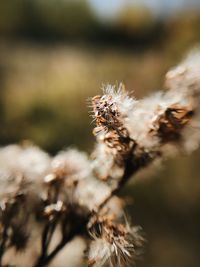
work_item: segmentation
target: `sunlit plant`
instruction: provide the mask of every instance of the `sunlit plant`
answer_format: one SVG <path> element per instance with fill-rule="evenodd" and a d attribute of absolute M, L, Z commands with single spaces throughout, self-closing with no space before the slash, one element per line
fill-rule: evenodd
<path fill-rule="evenodd" d="M 125 90 L 124 85 L 114 86 L 108 85 L 103 88 L 103 94 L 96 96 L 91 99 L 92 116 L 95 124 L 94 132 L 96 143 L 94 150 L 90 156 L 75 149 L 70 149 L 63 151 L 52 157 L 35 146 L 25 145 L 10 145 L 0 150 L 0 258 L 0 266 L 15 266 L 15 260 L 8 256 L 12 249 L 17 253 L 22 251 L 26 252 L 27 248 L 36 245 L 34 241 L 40 239 L 40 246 L 34 262 L 29 266 L 37 267 L 48 266 L 58 253 L 72 240 L 77 236 L 81 236 L 85 239 L 87 246 L 85 253 L 89 267 L 98 267 L 108 263 L 112 266 L 132 266 L 139 254 L 144 242 L 140 226 L 132 226 L 131 222 L 127 220 L 123 210 L 126 202 L 117 196 L 119 191 L 136 172 L 169 155 L 175 154 L 178 150 L 190 152 L 198 147 L 200 137 L 198 123 L 200 83 L 200 56 L 196 53 L 189 56 L 177 67 L 169 71 L 166 75 L 165 85 L 166 89 L 141 100 L 134 99 Z M 59 236 L 58 241 L 54 243 L 55 235 Z"/>

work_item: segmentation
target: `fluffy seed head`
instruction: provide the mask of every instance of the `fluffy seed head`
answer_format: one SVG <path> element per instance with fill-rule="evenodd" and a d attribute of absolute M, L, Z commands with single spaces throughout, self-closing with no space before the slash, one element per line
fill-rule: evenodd
<path fill-rule="evenodd" d="M 99 218 L 94 230 L 91 233 L 92 238 L 93 236 L 94 241 L 92 241 L 89 252 L 88 266 L 99 267 L 103 265 L 107 262 L 113 267 L 128 266 L 132 264 L 138 255 L 138 249 L 142 246 L 143 242 L 143 238 L 138 234 L 138 228 L 136 227 L 132 228 L 128 225 L 119 224 L 114 222 L 108 215 L 107 217 L 103 217 Z"/>

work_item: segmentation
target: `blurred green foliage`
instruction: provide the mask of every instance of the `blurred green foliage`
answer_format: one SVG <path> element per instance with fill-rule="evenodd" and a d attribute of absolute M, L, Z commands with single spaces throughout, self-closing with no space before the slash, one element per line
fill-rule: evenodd
<path fill-rule="evenodd" d="M 1 14 L 0 19 L 0 34 L 9 37 L 19 37 L 17 36 L 43 39 L 47 38 L 51 38 L 55 39 L 61 37 L 76 38 L 80 39 L 85 37 L 85 34 L 89 35 L 95 24 L 96 20 L 86 1 L 81 1 L 45 0 L 1 0 L 0 5 Z"/>
<path fill-rule="evenodd" d="M 113 46 L 124 46 L 141 48 L 156 47 L 165 47 L 167 51 L 173 50 L 176 52 L 182 49 L 187 48 L 190 44 L 200 40 L 200 30 L 199 26 L 200 18 L 200 10 L 183 11 L 170 16 L 162 17 L 155 17 L 151 11 L 143 6 L 137 6 L 128 5 L 123 8 L 115 17 L 110 20 L 104 20 L 97 17 L 91 9 L 87 0 L 1 0 L 0 3 L 0 37 L 13 40 L 21 38 L 39 41 L 66 41 L 71 42 L 78 41 L 82 43 L 105 46 L 109 44 Z"/>

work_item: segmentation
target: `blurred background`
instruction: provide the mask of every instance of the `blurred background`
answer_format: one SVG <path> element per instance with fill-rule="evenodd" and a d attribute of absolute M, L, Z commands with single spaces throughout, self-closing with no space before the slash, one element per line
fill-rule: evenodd
<path fill-rule="evenodd" d="M 92 128 L 91 119 L 88 114 L 87 99 L 101 92 L 102 85 L 109 83 L 116 84 L 123 81 L 128 90 L 133 90 L 137 99 L 162 88 L 165 72 L 171 67 L 177 64 L 190 49 L 199 45 L 200 41 L 200 0 L 111 0 L 107 1 L 98 0 L 0 0 L 0 145 L 18 143 L 24 140 L 30 140 L 52 154 L 68 146 L 75 146 L 90 152 L 95 142 L 91 132 Z M 200 261 L 200 183 L 199 170 L 200 150 L 189 157 L 183 155 L 167 161 L 161 169 L 147 175 L 153 179 L 146 179 L 132 183 L 123 190 L 122 194 L 134 197 L 134 205 L 129 208 L 134 223 L 139 224 L 143 227 L 148 241 L 142 258 L 136 266 L 143 267 L 199 267 Z"/>

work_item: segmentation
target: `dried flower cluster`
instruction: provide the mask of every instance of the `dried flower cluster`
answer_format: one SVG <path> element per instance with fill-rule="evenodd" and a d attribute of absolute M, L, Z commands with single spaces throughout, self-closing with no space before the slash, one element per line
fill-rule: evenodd
<path fill-rule="evenodd" d="M 16 252 L 24 250 L 29 246 L 34 238 L 40 239 L 40 252 L 35 262 L 29 265 L 37 267 L 47 266 L 63 247 L 71 241 L 75 236 L 82 236 L 87 240 L 88 248 L 86 254 L 88 258 L 88 266 L 100 267 L 107 262 L 112 266 L 129 266 L 134 262 L 143 243 L 138 226 L 131 227 L 124 216 L 123 209 L 125 202 L 114 195 L 131 176 L 154 161 L 168 154 L 168 151 L 179 148 L 191 151 L 197 148 L 199 143 L 198 118 L 200 83 L 200 55 L 192 55 L 177 67 L 169 71 L 166 76 L 166 90 L 141 100 L 136 100 L 130 97 L 121 83 L 118 88 L 109 85 L 104 88 L 103 95 L 94 97 L 91 101 L 94 120 L 96 124 L 94 131 L 97 142 L 94 150 L 89 158 L 86 154 L 73 149 L 63 151 L 53 158 L 35 146 L 25 144 L 21 146 L 11 145 L 0 149 L 0 266 L 13 266 L 13 261 L 7 262 L 5 257 L 13 248 Z M 54 236 L 59 231 L 60 240 L 52 247 Z"/>

